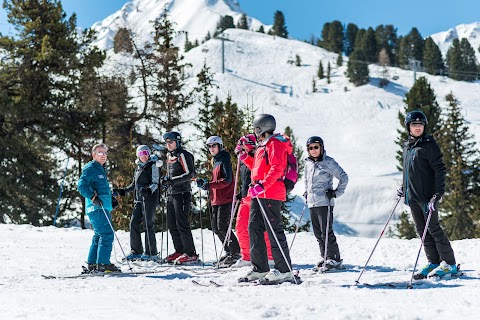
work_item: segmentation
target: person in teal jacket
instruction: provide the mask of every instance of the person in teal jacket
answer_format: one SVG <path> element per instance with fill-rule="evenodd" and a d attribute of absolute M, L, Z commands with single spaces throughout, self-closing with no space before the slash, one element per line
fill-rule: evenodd
<path fill-rule="evenodd" d="M 94 233 L 87 260 L 88 266 L 88 270 L 91 272 L 97 271 L 102 272 L 118 272 L 121 270 L 110 262 L 110 259 L 114 237 L 114 232 L 111 224 L 112 196 L 104 165 L 107 159 L 108 147 L 104 144 L 97 144 L 92 149 L 92 156 L 93 160 L 89 162 L 83 167 L 81 176 L 78 182 L 78 191 L 85 198 L 86 208 L 86 213 L 93 227 Z"/>

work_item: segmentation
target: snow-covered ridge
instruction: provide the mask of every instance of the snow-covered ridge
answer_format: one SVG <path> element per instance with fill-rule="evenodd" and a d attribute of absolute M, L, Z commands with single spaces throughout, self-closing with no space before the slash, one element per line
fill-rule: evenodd
<path fill-rule="evenodd" d="M 233 17 L 235 23 L 238 23 L 243 13 L 238 2 L 233 0 L 131 0 L 124 5 L 120 10 L 114 13 L 103 20 L 94 24 L 92 28 L 97 31 L 98 37 L 96 44 L 103 49 L 110 49 L 113 45 L 113 39 L 118 29 L 124 27 L 130 28 L 136 33 L 138 37 L 137 41 L 144 42 L 150 39 L 153 28 L 152 22 L 162 14 L 166 8 L 169 11 L 170 19 L 174 22 L 176 30 L 187 32 L 190 41 L 202 41 L 208 32 L 213 33 L 221 16 L 229 15 Z M 254 18 L 247 17 L 250 28 L 255 30 L 259 28 L 262 23 Z M 184 41 L 184 35 L 176 39 L 177 46 L 183 47 Z"/>
<path fill-rule="evenodd" d="M 431 35 L 432 39 L 436 42 L 444 56 L 445 56 L 454 39 L 461 39 L 466 38 L 470 43 L 475 51 L 477 59 L 480 63 L 480 54 L 478 50 L 480 43 L 480 22 L 476 22 L 469 24 L 461 24 L 455 27 L 443 32 L 441 32 Z"/>

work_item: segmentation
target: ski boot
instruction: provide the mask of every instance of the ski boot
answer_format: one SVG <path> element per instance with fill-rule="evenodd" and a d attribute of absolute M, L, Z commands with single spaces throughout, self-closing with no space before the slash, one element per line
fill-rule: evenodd
<path fill-rule="evenodd" d="M 183 255 L 182 254 L 182 253 L 175 252 L 169 255 L 165 258 L 164 258 L 163 262 L 166 263 L 168 263 L 173 264 L 177 258 L 178 258 Z"/>
<path fill-rule="evenodd" d="M 240 254 L 230 254 L 218 264 L 218 268 L 226 268 L 230 267 L 236 263 L 237 261 L 241 259 L 241 258 Z"/>
<path fill-rule="evenodd" d="M 86 274 L 93 273 L 97 271 L 97 264 L 90 264 L 90 263 L 86 266 L 88 267 L 82 266 L 82 270 L 81 274 Z"/>
<path fill-rule="evenodd" d="M 135 251 L 131 251 L 131 252 L 126 258 L 126 260 L 131 261 L 133 261 L 140 260 L 142 256 L 143 255 L 135 253 Z"/>
<path fill-rule="evenodd" d="M 110 264 L 98 264 L 97 270 L 99 271 L 97 272 L 112 273 L 121 273 L 121 271 L 118 267 L 113 264 L 109 263 Z"/>
<path fill-rule="evenodd" d="M 455 264 L 450 265 L 448 264 L 444 261 L 442 261 L 437 267 L 429 272 L 427 276 L 430 278 L 435 277 L 443 278 L 444 277 L 448 275 L 449 276 L 453 276 L 457 274 L 458 270 L 457 265 Z"/>
<path fill-rule="evenodd" d="M 245 276 L 238 279 L 238 282 L 251 282 L 262 279 L 269 273 L 267 272 L 257 272 L 253 270 L 250 270 Z"/>
<path fill-rule="evenodd" d="M 174 264 L 181 264 L 190 265 L 197 264 L 201 261 L 197 258 L 199 257 L 195 254 L 194 254 L 190 256 L 188 254 L 184 253 L 176 259 L 175 258 Z"/>
<path fill-rule="evenodd" d="M 143 261 L 151 261 L 158 262 L 159 260 L 158 256 L 156 255 L 151 255 L 143 254 L 142 256 L 141 254 L 140 260 Z"/>
<path fill-rule="evenodd" d="M 429 263 L 422 267 L 418 272 L 414 274 L 413 278 L 416 280 L 419 280 L 427 278 L 430 272 L 435 269 L 440 265 L 438 264 L 430 263 L 429 261 Z"/>
<path fill-rule="evenodd" d="M 264 278 L 259 280 L 259 283 L 263 285 L 275 285 L 287 282 L 295 284 L 299 284 L 302 282 L 300 278 L 299 279 L 298 274 L 292 274 L 292 272 L 288 271 L 283 273 L 278 270 L 274 269 L 268 273 L 267 274 Z"/>
<path fill-rule="evenodd" d="M 231 268 L 241 268 L 247 266 L 251 266 L 251 261 L 243 260 L 244 259 L 239 259 L 235 262 L 236 263 L 232 265 Z"/>
<path fill-rule="evenodd" d="M 320 273 L 323 273 L 334 270 L 341 270 L 346 268 L 344 267 L 343 266 L 343 260 L 339 260 L 339 261 L 331 259 L 327 259 L 318 269 L 319 274 Z"/>

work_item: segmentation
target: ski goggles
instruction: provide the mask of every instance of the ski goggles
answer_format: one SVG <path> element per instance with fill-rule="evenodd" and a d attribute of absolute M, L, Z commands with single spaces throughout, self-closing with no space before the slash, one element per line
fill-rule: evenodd
<path fill-rule="evenodd" d="M 150 151 L 146 150 L 142 150 L 138 152 L 137 151 L 137 156 L 140 157 L 144 156 L 148 156 L 150 155 Z"/>

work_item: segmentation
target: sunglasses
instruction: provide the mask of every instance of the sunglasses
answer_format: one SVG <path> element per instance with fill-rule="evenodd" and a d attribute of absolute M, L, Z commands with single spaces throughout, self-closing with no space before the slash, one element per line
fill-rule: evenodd
<path fill-rule="evenodd" d="M 140 151 L 137 153 L 138 157 L 145 156 L 149 156 L 150 154 L 151 153 L 147 150 L 143 150 L 141 151 Z"/>
<path fill-rule="evenodd" d="M 219 144 L 208 144 L 208 146 L 207 144 L 208 148 L 214 148 Z"/>
<path fill-rule="evenodd" d="M 102 156 L 106 156 L 109 154 L 106 152 L 95 152 L 97 155 Z"/>
<path fill-rule="evenodd" d="M 311 151 L 309 150 L 315 150 L 313 149 L 317 150 L 320 149 L 320 146 L 310 146 L 312 147 L 307 147 L 307 150 Z"/>

